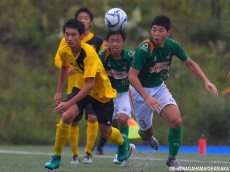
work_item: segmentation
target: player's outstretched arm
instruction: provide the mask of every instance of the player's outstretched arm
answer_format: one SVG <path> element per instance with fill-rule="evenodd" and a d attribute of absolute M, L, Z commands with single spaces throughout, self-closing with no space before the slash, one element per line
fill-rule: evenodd
<path fill-rule="evenodd" d="M 202 79 L 205 85 L 205 88 L 216 97 L 218 96 L 218 91 L 215 85 L 210 82 L 201 69 L 197 63 L 192 60 L 192 59 L 189 58 L 185 60 L 185 63 L 191 71 Z"/>

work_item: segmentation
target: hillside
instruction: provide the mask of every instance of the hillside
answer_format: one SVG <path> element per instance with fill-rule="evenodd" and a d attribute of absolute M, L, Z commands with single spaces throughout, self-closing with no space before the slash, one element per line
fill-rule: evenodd
<path fill-rule="evenodd" d="M 0 108 L 1 112 L 0 129 L 0 143 L 23 144 L 53 144 L 56 124 L 59 120 L 61 116 L 52 114 L 54 106 L 53 99 L 57 83 L 58 71 L 54 65 L 54 57 L 62 35 L 61 31 L 64 21 L 72 17 L 78 7 L 87 6 L 94 14 L 94 25 L 92 31 L 104 38 L 106 30 L 103 19 L 105 12 L 109 9 L 115 7 L 119 7 L 125 10 L 129 17 L 129 21 L 126 29 L 127 35 L 126 47 L 134 50 L 137 45 L 149 35 L 149 28 L 151 21 L 155 15 L 162 14 L 168 15 L 171 19 L 173 26 L 173 31 L 172 38 L 176 40 L 183 46 L 188 55 L 200 65 L 206 75 L 217 87 L 220 93 L 229 85 L 230 81 L 227 77 L 227 74 L 230 70 L 230 38 L 229 34 L 230 28 L 230 1 L 220 0 L 204 0 L 200 1 L 194 0 L 189 1 L 183 0 L 142 0 L 141 2 L 137 0 L 113 1 L 99 0 L 96 2 L 91 0 L 85 1 L 80 0 L 50 1 L 41 0 L 37 1 L 23 0 L 15 1 L 0 0 L 0 47 Z M 167 84 L 179 106 L 182 116 L 184 133 L 183 134 L 183 144 L 188 145 L 196 145 L 201 133 L 205 132 L 209 144 L 230 145 L 230 98 L 214 98 L 206 91 L 204 85 L 196 76 L 192 75 L 185 65 L 175 57 Z M 162 144 L 166 144 L 167 128 L 165 122 L 159 116 L 155 115 L 154 126 L 156 136 Z M 85 120 L 82 120 L 82 137 L 84 137 Z M 86 139 L 80 139 L 81 145 Z"/>

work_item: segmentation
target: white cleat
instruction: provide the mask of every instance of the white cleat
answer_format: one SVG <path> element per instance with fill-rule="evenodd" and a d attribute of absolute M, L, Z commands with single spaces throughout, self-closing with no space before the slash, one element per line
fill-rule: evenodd
<path fill-rule="evenodd" d="M 117 156 L 119 155 L 115 154 L 115 158 L 113 159 L 113 163 L 116 165 L 121 165 L 121 161 L 120 163 L 117 159 Z"/>

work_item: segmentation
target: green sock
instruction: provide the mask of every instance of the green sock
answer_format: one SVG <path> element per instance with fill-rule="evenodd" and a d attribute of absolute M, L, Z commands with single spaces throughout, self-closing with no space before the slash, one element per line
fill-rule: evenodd
<path fill-rule="evenodd" d="M 129 126 L 127 125 L 123 126 L 119 125 L 118 128 L 122 135 L 123 134 L 124 134 L 128 136 L 129 132 Z"/>
<path fill-rule="evenodd" d="M 182 129 L 181 127 L 179 128 L 169 128 L 168 136 L 169 150 L 169 155 L 174 156 L 176 156 L 179 150 L 180 144 L 181 144 L 182 136 Z"/>
<path fill-rule="evenodd" d="M 138 133 L 143 141 L 146 141 L 146 139 L 143 135 L 141 130 L 139 128 Z"/>

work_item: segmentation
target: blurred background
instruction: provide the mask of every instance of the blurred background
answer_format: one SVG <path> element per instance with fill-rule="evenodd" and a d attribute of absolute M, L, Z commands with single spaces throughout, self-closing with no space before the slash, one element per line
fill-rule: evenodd
<path fill-rule="evenodd" d="M 111 1 L 103 0 L 10 0 L 0 0 L 0 144 L 54 144 L 56 125 L 61 116 L 53 113 L 54 104 L 53 97 L 55 93 L 58 76 L 58 70 L 54 65 L 54 57 L 62 35 L 62 26 L 65 21 L 73 16 L 76 10 L 81 7 L 86 6 L 94 13 L 94 22 L 91 31 L 105 39 L 107 30 L 104 24 L 104 14 L 111 8 L 118 7 L 123 9 L 128 14 L 128 23 L 125 29 L 127 35 L 126 48 L 134 50 L 149 34 L 151 21 L 157 15 L 161 14 L 168 15 L 171 19 L 173 32 L 171 37 L 180 43 L 189 56 L 198 63 L 208 77 L 217 87 L 220 94 L 230 83 L 227 74 L 230 70 L 230 1 L 226 0 L 143 0 L 115 0 Z M 196 145 L 202 133 L 206 135 L 208 145 L 230 145 L 230 96 L 215 98 L 205 90 L 204 84 L 198 77 L 194 76 L 180 60 L 174 58 L 167 84 L 177 102 L 181 112 L 183 123 L 183 140 L 182 145 Z M 154 123 L 154 132 L 161 145 L 167 144 L 167 126 L 161 117 L 155 114 Z M 85 143 L 85 126 L 86 122 L 83 118 L 80 125 L 80 146 Z M 137 144 L 142 144 L 142 140 L 132 140 Z M 66 93 L 64 89 L 63 98 Z"/>

